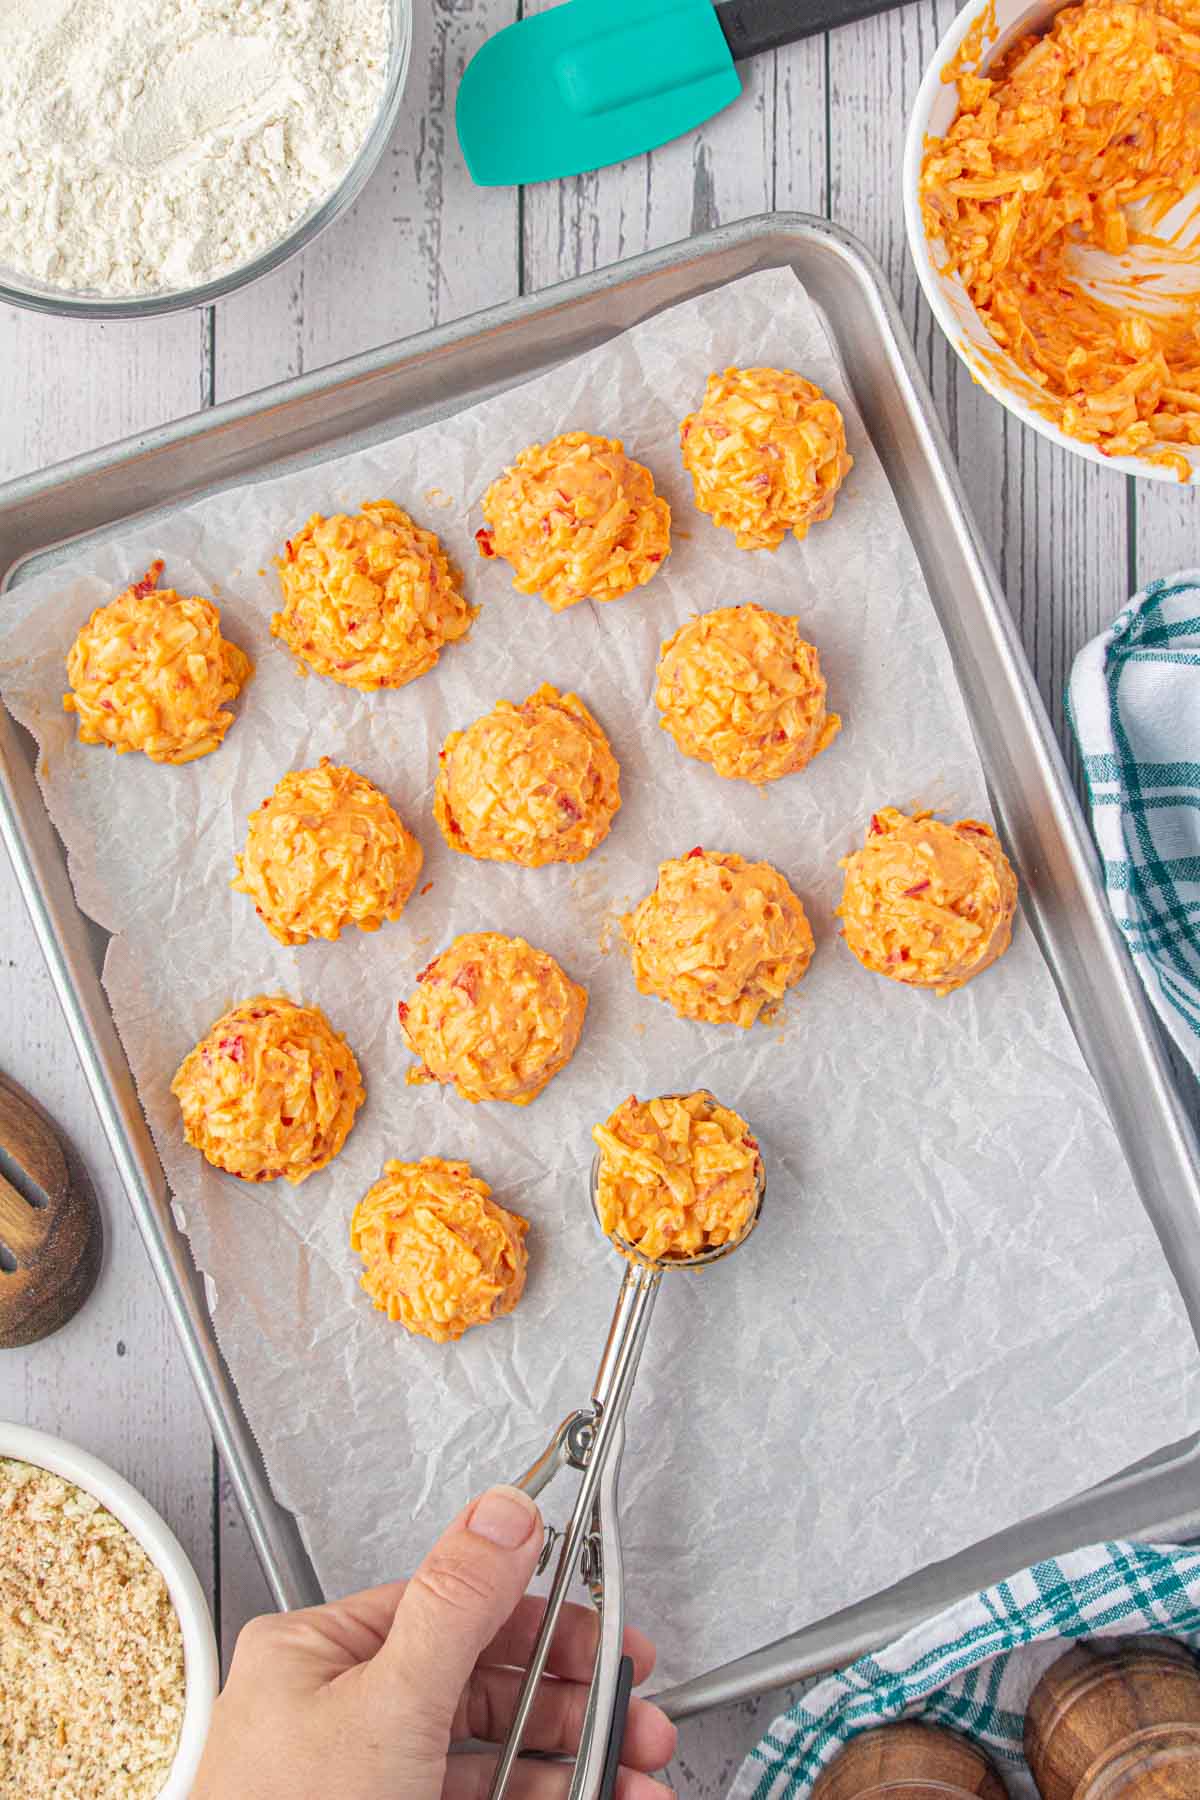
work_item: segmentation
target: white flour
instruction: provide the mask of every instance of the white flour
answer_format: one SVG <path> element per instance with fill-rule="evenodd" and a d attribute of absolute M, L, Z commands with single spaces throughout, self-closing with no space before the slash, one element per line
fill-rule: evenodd
<path fill-rule="evenodd" d="M 275 242 L 340 180 L 370 127 L 383 95 L 390 39 L 389 0 L 0 0 L 0 266 L 56 286 L 108 295 L 133 294 L 196 284 L 243 263 Z"/>

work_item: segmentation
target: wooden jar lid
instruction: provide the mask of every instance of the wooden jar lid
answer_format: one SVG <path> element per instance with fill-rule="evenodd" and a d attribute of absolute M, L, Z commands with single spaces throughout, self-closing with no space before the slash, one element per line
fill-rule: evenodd
<path fill-rule="evenodd" d="M 984 1753 L 966 1740 L 949 1731 L 915 1721 L 902 1721 L 864 1733 L 853 1739 L 822 1772 L 813 1787 L 811 1800 L 1006 1800 L 1005 1789 Z"/>
<path fill-rule="evenodd" d="M 1189 1650 L 1171 1639 L 1156 1637 L 1093 1640 L 1076 1645 L 1047 1669 L 1031 1696 L 1025 1723 L 1025 1754 L 1042 1800 L 1200 1800 L 1200 1668 Z"/>

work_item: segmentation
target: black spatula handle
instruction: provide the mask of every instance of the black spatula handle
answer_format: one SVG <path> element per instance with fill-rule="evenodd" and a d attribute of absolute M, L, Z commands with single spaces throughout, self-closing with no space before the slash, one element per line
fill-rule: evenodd
<path fill-rule="evenodd" d="M 735 62 L 787 44 L 891 9 L 904 0 L 719 0 L 714 9 Z"/>

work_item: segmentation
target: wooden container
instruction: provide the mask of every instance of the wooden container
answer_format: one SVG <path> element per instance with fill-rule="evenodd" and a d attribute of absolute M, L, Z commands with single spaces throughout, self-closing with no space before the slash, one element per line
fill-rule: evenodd
<path fill-rule="evenodd" d="M 853 1739 L 823 1771 L 812 1788 L 811 1800 L 1006 1800 L 1005 1789 L 984 1753 L 966 1740 L 949 1731 L 914 1721 L 902 1721 L 864 1733 Z"/>
<path fill-rule="evenodd" d="M 1076 1645 L 1047 1669 L 1031 1696 L 1025 1723 L 1025 1754 L 1042 1800 L 1200 1800 L 1200 1668 L 1189 1649 L 1166 1637 L 1132 1637 L 1094 1640 Z"/>

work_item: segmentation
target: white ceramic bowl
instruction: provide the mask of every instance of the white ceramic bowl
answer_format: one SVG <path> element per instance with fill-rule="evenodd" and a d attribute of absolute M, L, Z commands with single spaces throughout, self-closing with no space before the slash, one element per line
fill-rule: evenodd
<path fill-rule="evenodd" d="M 951 124 L 958 108 L 957 83 L 942 80 L 942 71 L 955 56 L 967 34 L 987 12 L 993 0 L 968 0 L 942 39 L 923 78 L 908 125 L 902 167 L 904 215 L 909 246 L 924 293 L 941 328 L 970 371 L 971 375 L 1018 419 L 1058 445 L 1107 469 L 1144 478 L 1179 481 L 1175 470 L 1135 458 L 1106 456 L 1093 446 L 1068 436 L 1021 398 L 1029 387 L 1028 378 L 1002 354 L 982 323 L 959 278 L 942 272 L 939 245 L 928 242 L 917 196 L 926 135 L 942 136 Z M 984 36 L 984 61 L 1015 38 L 1048 23 L 1059 7 L 1059 0 L 994 0 L 995 29 Z M 1195 483 L 1200 465 L 1200 448 L 1172 445 L 1191 459 Z"/>
<path fill-rule="evenodd" d="M 88 1452 L 47 1434 L 0 1420 L 0 1456 L 46 1468 L 96 1497 L 136 1538 L 164 1578 L 181 1627 L 185 1661 L 185 1707 L 179 1742 L 172 1768 L 157 1800 L 188 1800 L 203 1751 L 219 1680 L 217 1648 L 208 1606 L 201 1585 L 183 1549 L 161 1517 L 130 1484 Z"/>

